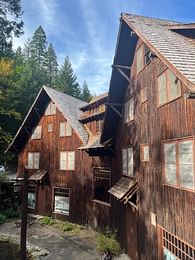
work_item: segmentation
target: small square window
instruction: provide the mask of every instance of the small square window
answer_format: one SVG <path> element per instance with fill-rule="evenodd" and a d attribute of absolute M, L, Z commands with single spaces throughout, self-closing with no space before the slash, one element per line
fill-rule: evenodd
<path fill-rule="evenodd" d="M 53 125 L 54 124 L 50 123 L 48 125 L 48 132 L 53 132 Z"/>

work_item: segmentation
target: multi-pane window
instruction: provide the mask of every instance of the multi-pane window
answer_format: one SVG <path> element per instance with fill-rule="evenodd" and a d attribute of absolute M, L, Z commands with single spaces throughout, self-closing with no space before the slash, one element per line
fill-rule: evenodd
<path fill-rule="evenodd" d="M 70 123 L 64 122 L 60 122 L 60 134 L 59 132 L 60 137 L 69 136 L 73 135 L 72 134 L 72 129 L 70 125 L 68 124 Z"/>
<path fill-rule="evenodd" d="M 54 213 L 58 213 L 62 214 L 69 215 L 69 211 L 70 197 L 70 189 L 66 188 L 54 188 Z"/>
<path fill-rule="evenodd" d="M 194 260 L 195 258 L 195 248 L 192 246 L 186 243 L 182 240 L 177 237 L 166 230 L 161 228 L 162 249 L 162 251 L 163 259 L 168 260 L 174 260 L 183 259 Z"/>
<path fill-rule="evenodd" d="M 123 148 L 122 151 L 122 160 L 123 170 L 123 174 L 133 176 L 133 148 Z"/>
<path fill-rule="evenodd" d="M 52 102 L 51 101 L 45 111 L 45 115 L 52 115 L 56 114 L 56 107 L 54 103 Z"/>
<path fill-rule="evenodd" d="M 148 144 L 144 144 L 140 146 L 140 153 L 141 161 L 149 161 L 149 145 Z"/>
<path fill-rule="evenodd" d="M 35 209 L 36 203 L 36 187 L 34 186 L 28 186 L 28 208 Z"/>
<path fill-rule="evenodd" d="M 171 142 L 165 143 L 164 144 L 164 167 L 165 179 L 165 183 L 168 184 L 188 189 L 194 189 L 195 187 L 194 182 L 195 178 L 194 167 L 194 143 L 193 139 L 188 139 L 186 140 L 179 140 Z"/>
<path fill-rule="evenodd" d="M 165 70 L 165 71 L 158 76 L 158 105 L 162 105 L 175 99 L 181 96 L 181 87 L 180 82 L 176 76 L 168 69 Z"/>
<path fill-rule="evenodd" d="M 134 99 L 132 98 L 128 100 L 124 105 L 124 122 L 127 123 L 130 121 L 132 121 L 134 118 Z"/>
<path fill-rule="evenodd" d="M 38 125 L 33 131 L 31 138 L 32 139 L 40 139 L 41 137 L 41 132 L 42 128 L 41 125 Z"/>
<path fill-rule="evenodd" d="M 147 46 L 146 44 L 143 44 L 138 48 L 137 53 L 137 73 L 141 71 L 143 67 L 149 63 L 151 59 L 151 54 L 150 50 Z"/>
<path fill-rule="evenodd" d="M 75 168 L 75 152 L 73 151 L 63 151 L 65 152 L 60 152 L 60 170 L 74 170 Z"/>
<path fill-rule="evenodd" d="M 93 199 L 96 200 L 105 202 L 109 203 L 110 201 L 110 196 L 108 192 L 108 191 L 110 188 L 110 179 L 111 173 L 110 168 L 99 167 L 95 167 L 94 169 L 93 176 Z"/>
<path fill-rule="evenodd" d="M 28 155 L 28 169 L 39 169 L 40 153 L 38 152 L 29 152 Z"/>
<path fill-rule="evenodd" d="M 144 85 L 141 89 L 140 93 L 141 99 L 141 103 L 143 103 L 143 102 L 147 101 L 147 87 L 145 86 Z"/>
<path fill-rule="evenodd" d="M 53 123 L 49 123 L 48 126 L 48 132 L 53 132 Z"/>

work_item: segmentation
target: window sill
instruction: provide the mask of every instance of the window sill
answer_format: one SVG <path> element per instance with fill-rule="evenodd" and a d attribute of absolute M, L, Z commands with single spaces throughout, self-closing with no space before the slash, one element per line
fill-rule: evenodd
<path fill-rule="evenodd" d="M 111 207 L 111 204 L 110 203 L 101 201 L 102 200 L 93 199 L 92 202 L 99 204 L 105 205 L 106 206 Z"/>
<path fill-rule="evenodd" d="M 189 192 L 195 193 L 195 188 L 194 190 L 185 188 L 172 185 L 168 184 L 163 184 L 164 187 L 175 188 L 175 189 L 184 191 Z"/>
<path fill-rule="evenodd" d="M 67 216 L 69 216 L 69 213 L 66 213 L 53 211 L 52 213 L 55 214 Z"/>
<path fill-rule="evenodd" d="M 174 101 L 175 101 L 183 96 L 181 95 L 172 100 L 168 101 L 165 103 L 158 105 L 157 105 L 156 109 L 157 107 L 157 109 L 162 107 L 173 102 Z"/>

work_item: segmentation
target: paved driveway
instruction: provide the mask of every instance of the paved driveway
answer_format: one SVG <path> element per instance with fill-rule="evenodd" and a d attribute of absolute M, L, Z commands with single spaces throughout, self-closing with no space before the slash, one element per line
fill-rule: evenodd
<path fill-rule="evenodd" d="M 38 256 L 37 259 L 52 260 L 80 260 L 78 259 L 87 260 L 91 260 L 100 259 L 100 256 L 96 250 L 95 245 L 95 232 L 92 230 L 86 230 L 80 231 L 79 235 L 72 235 L 64 233 L 57 229 L 51 227 L 45 226 L 41 226 L 38 222 L 31 225 L 28 229 L 27 240 L 30 247 L 39 254 L 40 249 L 48 255 L 44 256 Z M 11 222 L 1 225 L 0 226 L 0 237 L 8 237 L 18 242 L 20 235 L 20 228 L 17 228 L 13 222 Z"/>

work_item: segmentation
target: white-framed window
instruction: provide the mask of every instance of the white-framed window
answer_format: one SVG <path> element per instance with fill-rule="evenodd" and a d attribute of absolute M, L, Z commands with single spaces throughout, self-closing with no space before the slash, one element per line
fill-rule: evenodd
<path fill-rule="evenodd" d="M 60 152 L 60 170 L 74 170 L 75 168 L 75 152 L 73 151 L 62 151 L 64 152 Z"/>
<path fill-rule="evenodd" d="M 45 115 L 52 115 L 56 114 L 56 105 L 52 102 L 51 101 L 45 111 Z"/>
<path fill-rule="evenodd" d="M 53 132 L 53 123 L 48 123 L 48 132 Z"/>
<path fill-rule="evenodd" d="M 128 100 L 124 105 L 124 122 L 127 123 L 130 121 L 134 119 L 134 99 L 132 98 Z"/>
<path fill-rule="evenodd" d="M 28 155 L 28 168 L 31 169 L 39 169 L 40 153 L 38 152 L 29 152 Z"/>
<path fill-rule="evenodd" d="M 194 140 L 192 139 L 179 139 L 181 140 L 177 140 L 166 142 L 164 144 L 164 167 L 165 183 L 171 185 L 184 188 L 186 189 L 190 189 L 194 190 L 195 189 L 195 185 L 194 181 L 195 177 L 194 162 Z"/>
<path fill-rule="evenodd" d="M 122 160 L 123 170 L 123 174 L 133 176 L 133 148 L 123 148 L 122 151 Z"/>
<path fill-rule="evenodd" d="M 34 186 L 28 186 L 28 208 L 35 209 L 36 205 L 36 187 Z"/>
<path fill-rule="evenodd" d="M 60 134 L 59 132 L 60 137 L 69 136 L 73 135 L 72 134 L 72 128 L 69 123 L 65 122 L 60 122 Z"/>
<path fill-rule="evenodd" d="M 181 96 L 181 84 L 179 79 L 168 69 L 167 69 L 161 73 L 158 77 L 158 104 L 159 106 L 169 102 Z"/>
<path fill-rule="evenodd" d="M 140 153 L 141 161 L 149 161 L 149 145 L 147 144 L 143 144 L 141 145 L 140 146 Z"/>
<path fill-rule="evenodd" d="M 69 211 L 70 197 L 70 189 L 66 188 L 56 188 L 58 187 L 54 188 L 54 210 L 53 208 L 54 213 L 69 215 Z"/>
<path fill-rule="evenodd" d="M 38 125 L 33 131 L 31 138 L 32 139 L 40 139 L 41 137 L 42 126 L 40 125 Z"/>

